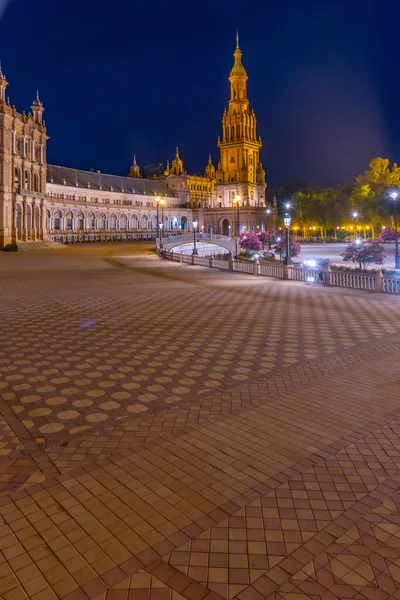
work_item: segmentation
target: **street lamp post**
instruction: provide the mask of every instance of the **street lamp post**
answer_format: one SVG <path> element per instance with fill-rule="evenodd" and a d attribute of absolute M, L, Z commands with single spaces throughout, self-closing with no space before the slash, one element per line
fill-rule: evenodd
<path fill-rule="evenodd" d="M 160 200 L 161 200 L 159 196 L 157 196 L 155 200 L 156 202 L 156 210 L 157 208 L 156 217 L 156 239 L 160 238 L 159 237 L 160 232 L 159 229 L 159 208 Z"/>
<path fill-rule="evenodd" d="M 198 255 L 198 253 L 196 245 L 196 230 L 198 223 L 198 222 L 195 218 L 192 223 L 193 229 L 193 233 L 194 243 L 192 255 Z"/>
<path fill-rule="evenodd" d="M 235 231 L 236 236 L 240 237 L 240 195 L 236 195 L 234 199 L 233 198 L 233 202 L 237 209 L 237 213 Z"/>
<path fill-rule="evenodd" d="M 165 199 L 163 198 L 160 199 L 161 209 L 161 215 L 162 213 L 161 221 L 162 223 L 161 234 L 163 233 L 164 221 L 164 211 Z"/>
<path fill-rule="evenodd" d="M 288 213 L 286 213 L 284 218 L 284 222 L 286 230 L 286 254 L 284 264 L 289 266 L 290 262 L 290 233 L 291 215 Z"/>
<path fill-rule="evenodd" d="M 393 216 L 394 222 L 394 227 L 396 235 L 395 240 L 395 267 L 396 269 L 400 269 L 399 245 L 398 241 L 397 220 L 397 201 L 399 194 L 399 190 L 395 190 L 391 192 L 391 196 L 394 202 Z"/>
<path fill-rule="evenodd" d="M 159 223 L 158 225 L 160 232 L 160 249 L 163 249 L 163 240 L 162 233 L 163 223 Z"/>

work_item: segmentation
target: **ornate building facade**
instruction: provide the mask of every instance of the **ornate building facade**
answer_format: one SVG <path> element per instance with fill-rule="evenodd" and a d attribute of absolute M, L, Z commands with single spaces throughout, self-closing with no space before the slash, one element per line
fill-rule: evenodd
<path fill-rule="evenodd" d="M 143 178 L 135 156 L 128 177 L 124 177 L 49 165 L 46 158 L 48 136 L 43 117 L 44 108 L 37 93 L 29 114 L 19 113 L 6 97 L 7 81 L 0 68 L 0 248 L 16 246 L 19 242 L 47 240 L 69 242 L 132 239 L 155 236 L 158 215 L 164 231 L 170 233 L 188 230 L 194 217 L 199 220 L 199 231 L 222 233 L 226 235 L 237 233 L 238 215 L 240 220 L 240 230 L 255 231 L 274 228 L 277 216 L 276 206 L 267 206 L 265 172 L 260 161 L 261 139 L 257 137 L 256 118 L 247 98 L 247 74 L 242 63 L 242 55 L 237 37 L 233 68 L 230 74 L 230 100 L 222 120 L 222 136 L 217 139 L 220 157 L 216 168 L 210 156 L 203 175 L 191 175 L 186 172 L 177 147 L 174 158 L 161 177 L 149 179 Z"/>

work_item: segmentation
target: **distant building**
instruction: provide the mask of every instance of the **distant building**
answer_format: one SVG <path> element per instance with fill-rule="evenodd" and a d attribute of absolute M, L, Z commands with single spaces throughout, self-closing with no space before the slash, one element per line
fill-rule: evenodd
<path fill-rule="evenodd" d="M 233 67 L 229 77 L 231 88 L 229 104 L 222 117 L 222 136 L 218 140 L 220 158 L 215 169 L 210 155 L 203 175 L 188 174 L 185 170 L 178 149 L 172 162 L 168 162 L 163 175 L 150 179 L 143 178 L 135 156 L 128 177 L 124 177 L 49 165 L 46 159 L 47 130 L 43 118 L 44 108 L 37 93 L 29 114 L 18 113 L 6 97 L 7 81 L 0 68 L 0 248 L 23 241 L 53 240 L 67 242 L 133 239 L 155 236 L 157 225 L 157 203 L 159 208 L 159 222 L 163 222 L 164 233 L 173 233 L 190 229 L 192 219 L 198 219 L 200 231 L 234 235 L 238 233 L 238 212 L 240 220 L 240 231 L 257 231 L 274 228 L 277 217 L 276 205 L 266 206 L 266 176 L 260 159 L 261 139 L 257 137 L 256 118 L 247 98 L 247 74 L 242 63 L 242 55 L 237 38 Z"/>

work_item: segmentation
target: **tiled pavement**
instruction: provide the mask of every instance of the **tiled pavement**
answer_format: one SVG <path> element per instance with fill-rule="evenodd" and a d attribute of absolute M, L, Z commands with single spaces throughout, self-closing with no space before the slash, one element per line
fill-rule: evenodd
<path fill-rule="evenodd" d="M 6 600 L 53 598 L 111 600 L 217 600 L 221 598 L 290 600 L 347 598 L 400 599 L 400 488 L 399 299 L 256 278 L 161 262 L 146 252 L 146 245 L 72 248 L 60 256 L 50 253 L 0 256 L 2 352 L 0 363 L 0 597 Z"/>

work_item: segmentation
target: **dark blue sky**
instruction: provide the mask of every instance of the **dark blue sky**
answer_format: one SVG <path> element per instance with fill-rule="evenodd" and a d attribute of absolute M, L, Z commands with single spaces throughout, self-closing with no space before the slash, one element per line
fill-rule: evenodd
<path fill-rule="evenodd" d="M 0 21 L 0 58 L 9 84 L 8 95 L 19 110 L 27 110 L 38 88 L 46 110 L 45 116 L 49 132 L 48 161 L 57 164 L 124 174 L 128 169 L 135 152 L 140 166 L 173 158 L 175 148 L 178 144 L 188 172 L 202 172 L 211 151 L 215 163 L 218 157 L 216 142 L 221 126 L 221 117 L 229 95 L 228 75 L 232 64 L 236 26 L 239 30 L 243 61 L 249 76 L 249 98 L 257 114 L 259 131 L 264 143 L 262 158 L 271 185 L 292 177 L 324 184 L 346 182 L 365 170 L 370 159 L 379 155 L 400 160 L 400 43 L 398 31 L 400 12 L 395 0 L 338 0 L 334 1 L 288 0 L 269 2 L 265 0 L 185 0 L 163 1 L 104 0 L 10 0 Z"/>

